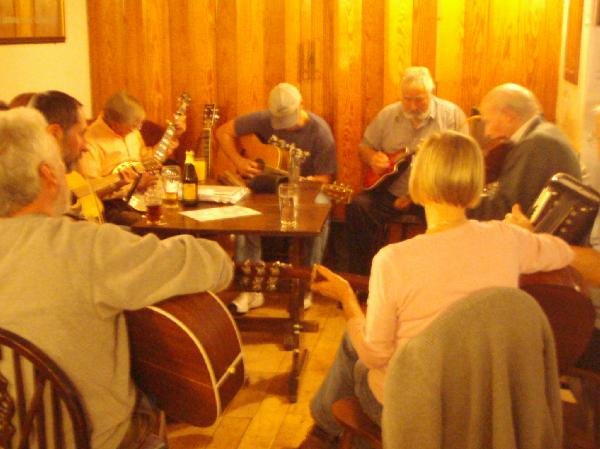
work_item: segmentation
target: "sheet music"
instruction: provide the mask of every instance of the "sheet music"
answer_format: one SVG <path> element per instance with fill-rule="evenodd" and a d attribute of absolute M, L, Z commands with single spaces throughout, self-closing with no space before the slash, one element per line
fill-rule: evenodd
<path fill-rule="evenodd" d="M 198 221 L 207 221 L 234 218 L 248 216 L 259 215 L 262 213 L 253 209 L 240 206 L 227 206 L 223 207 L 215 207 L 207 209 L 203 209 L 179 212 L 183 215 Z"/>
<path fill-rule="evenodd" d="M 234 204 L 249 194 L 250 190 L 246 187 L 213 185 L 200 185 L 198 188 L 198 197 L 200 201 L 210 201 L 214 202 Z"/>

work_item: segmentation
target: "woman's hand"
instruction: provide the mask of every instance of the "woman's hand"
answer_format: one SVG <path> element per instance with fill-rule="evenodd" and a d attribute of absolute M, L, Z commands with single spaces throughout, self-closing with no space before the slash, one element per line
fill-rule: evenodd
<path fill-rule="evenodd" d="M 523 212 L 519 204 L 514 204 L 510 213 L 505 214 L 504 222 L 522 227 L 532 232 L 534 229 L 533 225 L 527 216 Z"/>
<path fill-rule="evenodd" d="M 345 305 L 352 301 L 356 301 L 355 295 L 348 281 L 322 265 L 315 264 L 313 270 L 313 278 L 311 284 L 311 290 L 319 294 L 336 300 Z"/>
<path fill-rule="evenodd" d="M 364 317 L 364 314 L 359 304 L 355 294 L 348 281 L 330 270 L 323 265 L 315 264 L 313 270 L 313 276 L 311 284 L 311 290 L 321 295 L 337 300 L 342 305 L 346 319 L 348 320 L 359 317 Z"/>

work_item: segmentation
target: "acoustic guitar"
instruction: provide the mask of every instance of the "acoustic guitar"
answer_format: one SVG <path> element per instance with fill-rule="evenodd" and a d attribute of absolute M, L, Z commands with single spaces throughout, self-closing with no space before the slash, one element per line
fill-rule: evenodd
<path fill-rule="evenodd" d="M 248 134 L 238 137 L 237 142 L 237 151 L 244 157 L 254 161 L 258 161 L 263 165 L 283 170 L 287 170 L 288 166 L 289 154 L 284 142 L 277 139 L 270 139 L 268 143 L 264 143 L 254 134 Z M 220 150 L 216 152 L 215 165 L 213 176 L 220 181 L 230 177 L 235 177 L 239 178 L 236 167 L 233 163 L 223 151 Z"/>
<path fill-rule="evenodd" d="M 413 149 L 404 148 L 394 153 L 388 154 L 389 161 L 387 166 L 381 173 L 377 173 L 370 167 L 368 168 L 363 181 L 363 189 L 367 191 L 374 190 L 382 186 L 389 186 L 400 174 L 404 172 L 405 168 L 409 165 L 416 150 Z"/>
<path fill-rule="evenodd" d="M 137 385 L 156 400 L 157 406 L 170 417 L 197 426 L 209 426 L 215 422 L 226 406 L 240 389 L 245 381 L 245 375 L 240 334 L 232 317 L 226 307 L 216 295 L 210 292 L 205 292 L 175 297 L 139 310 L 126 312 L 131 352 L 132 374 Z"/>
<path fill-rule="evenodd" d="M 244 156 L 259 163 L 263 175 L 278 177 L 291 177 L 288 169 L 290 159 L 296 159 L 292 162 L 299 166 L 311 153 L 272 135 L 267 144 L 262 143 L 255 134 L 240 136 L 240 143 L 243 147 Z M 351 186 L 336 181 L 332 183 L 323 183 L 320 190 L 335 202 L 348 204 L 354 191 Z M 246 187 L 249 183 L 236 174 L 234 170 L 225 170 L 218 179 L 222 184 L 229 185 L 242 186 Z M 299 177 L 299 182 L 316 182 L 304 177 Z"/>

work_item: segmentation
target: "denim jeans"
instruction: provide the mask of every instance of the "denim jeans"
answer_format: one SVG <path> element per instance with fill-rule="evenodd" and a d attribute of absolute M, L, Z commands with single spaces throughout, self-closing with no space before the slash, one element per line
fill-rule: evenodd
<path fill-rule="evenodd" d="M 333 363 L 321 386 L 311 401 L 310 408 L 312 416 L 318 426 L 332 437 L 336 437 L 342 432 L 342 428 L 335 420 L 331 411 L 331 405 L 340 398 L 355 396 L 359 401 L 364 412 L 374 423 L 381 425 L 382 406 L 371 391 L 367 380 L 368 368 L 358 360 L 358 356 L 346 332 L 345 333 Z M 357 442 L 354 447 L 370 447 L 365 441 Z"/>

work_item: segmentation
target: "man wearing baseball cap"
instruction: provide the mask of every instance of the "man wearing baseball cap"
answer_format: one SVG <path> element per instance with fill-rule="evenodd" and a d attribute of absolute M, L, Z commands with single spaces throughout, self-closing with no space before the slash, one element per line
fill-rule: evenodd
<path fill-rule="evenodd" d="M 261 166 L 255 161 L 247 158 L 239 152 L 238 138 L 253 133 L 263 143 L 267 143 L 269 139 L 273 135 L 309 153 L 301 168 L 301 175 L 326 184 L 332 181 L 336 172 L 336 160 L 335 145 L 331 129 L 324 119 L 303 108 L 301 92 L 294 85 L 284 82 L 276 85 L 271 91 L 268 98 L 268 109 L 243 115 L 227 122 L 217 129 L 215 135 L 219 148 L 233 164 L 238 174 L 246 178 L 251 178 L 261 173 Z M 261 259 L 261 244 L 259 236 L 239 236 L 236 243 L 236 259 L 240 261 Z M 264 301 L 261 293 L 242 293 L 233 303 L 237 312 L 244 313 L 250 308 L 259 307 Z M 321 235 L 313 240 L 311 254 L 304 258 L 303 263 L 309 265 L 320 262 L 322 258 L 328 233 L 328 224 Z M 310 304 L 311 300 L 309 295 L 304 301 L 307 308 Z"/>

